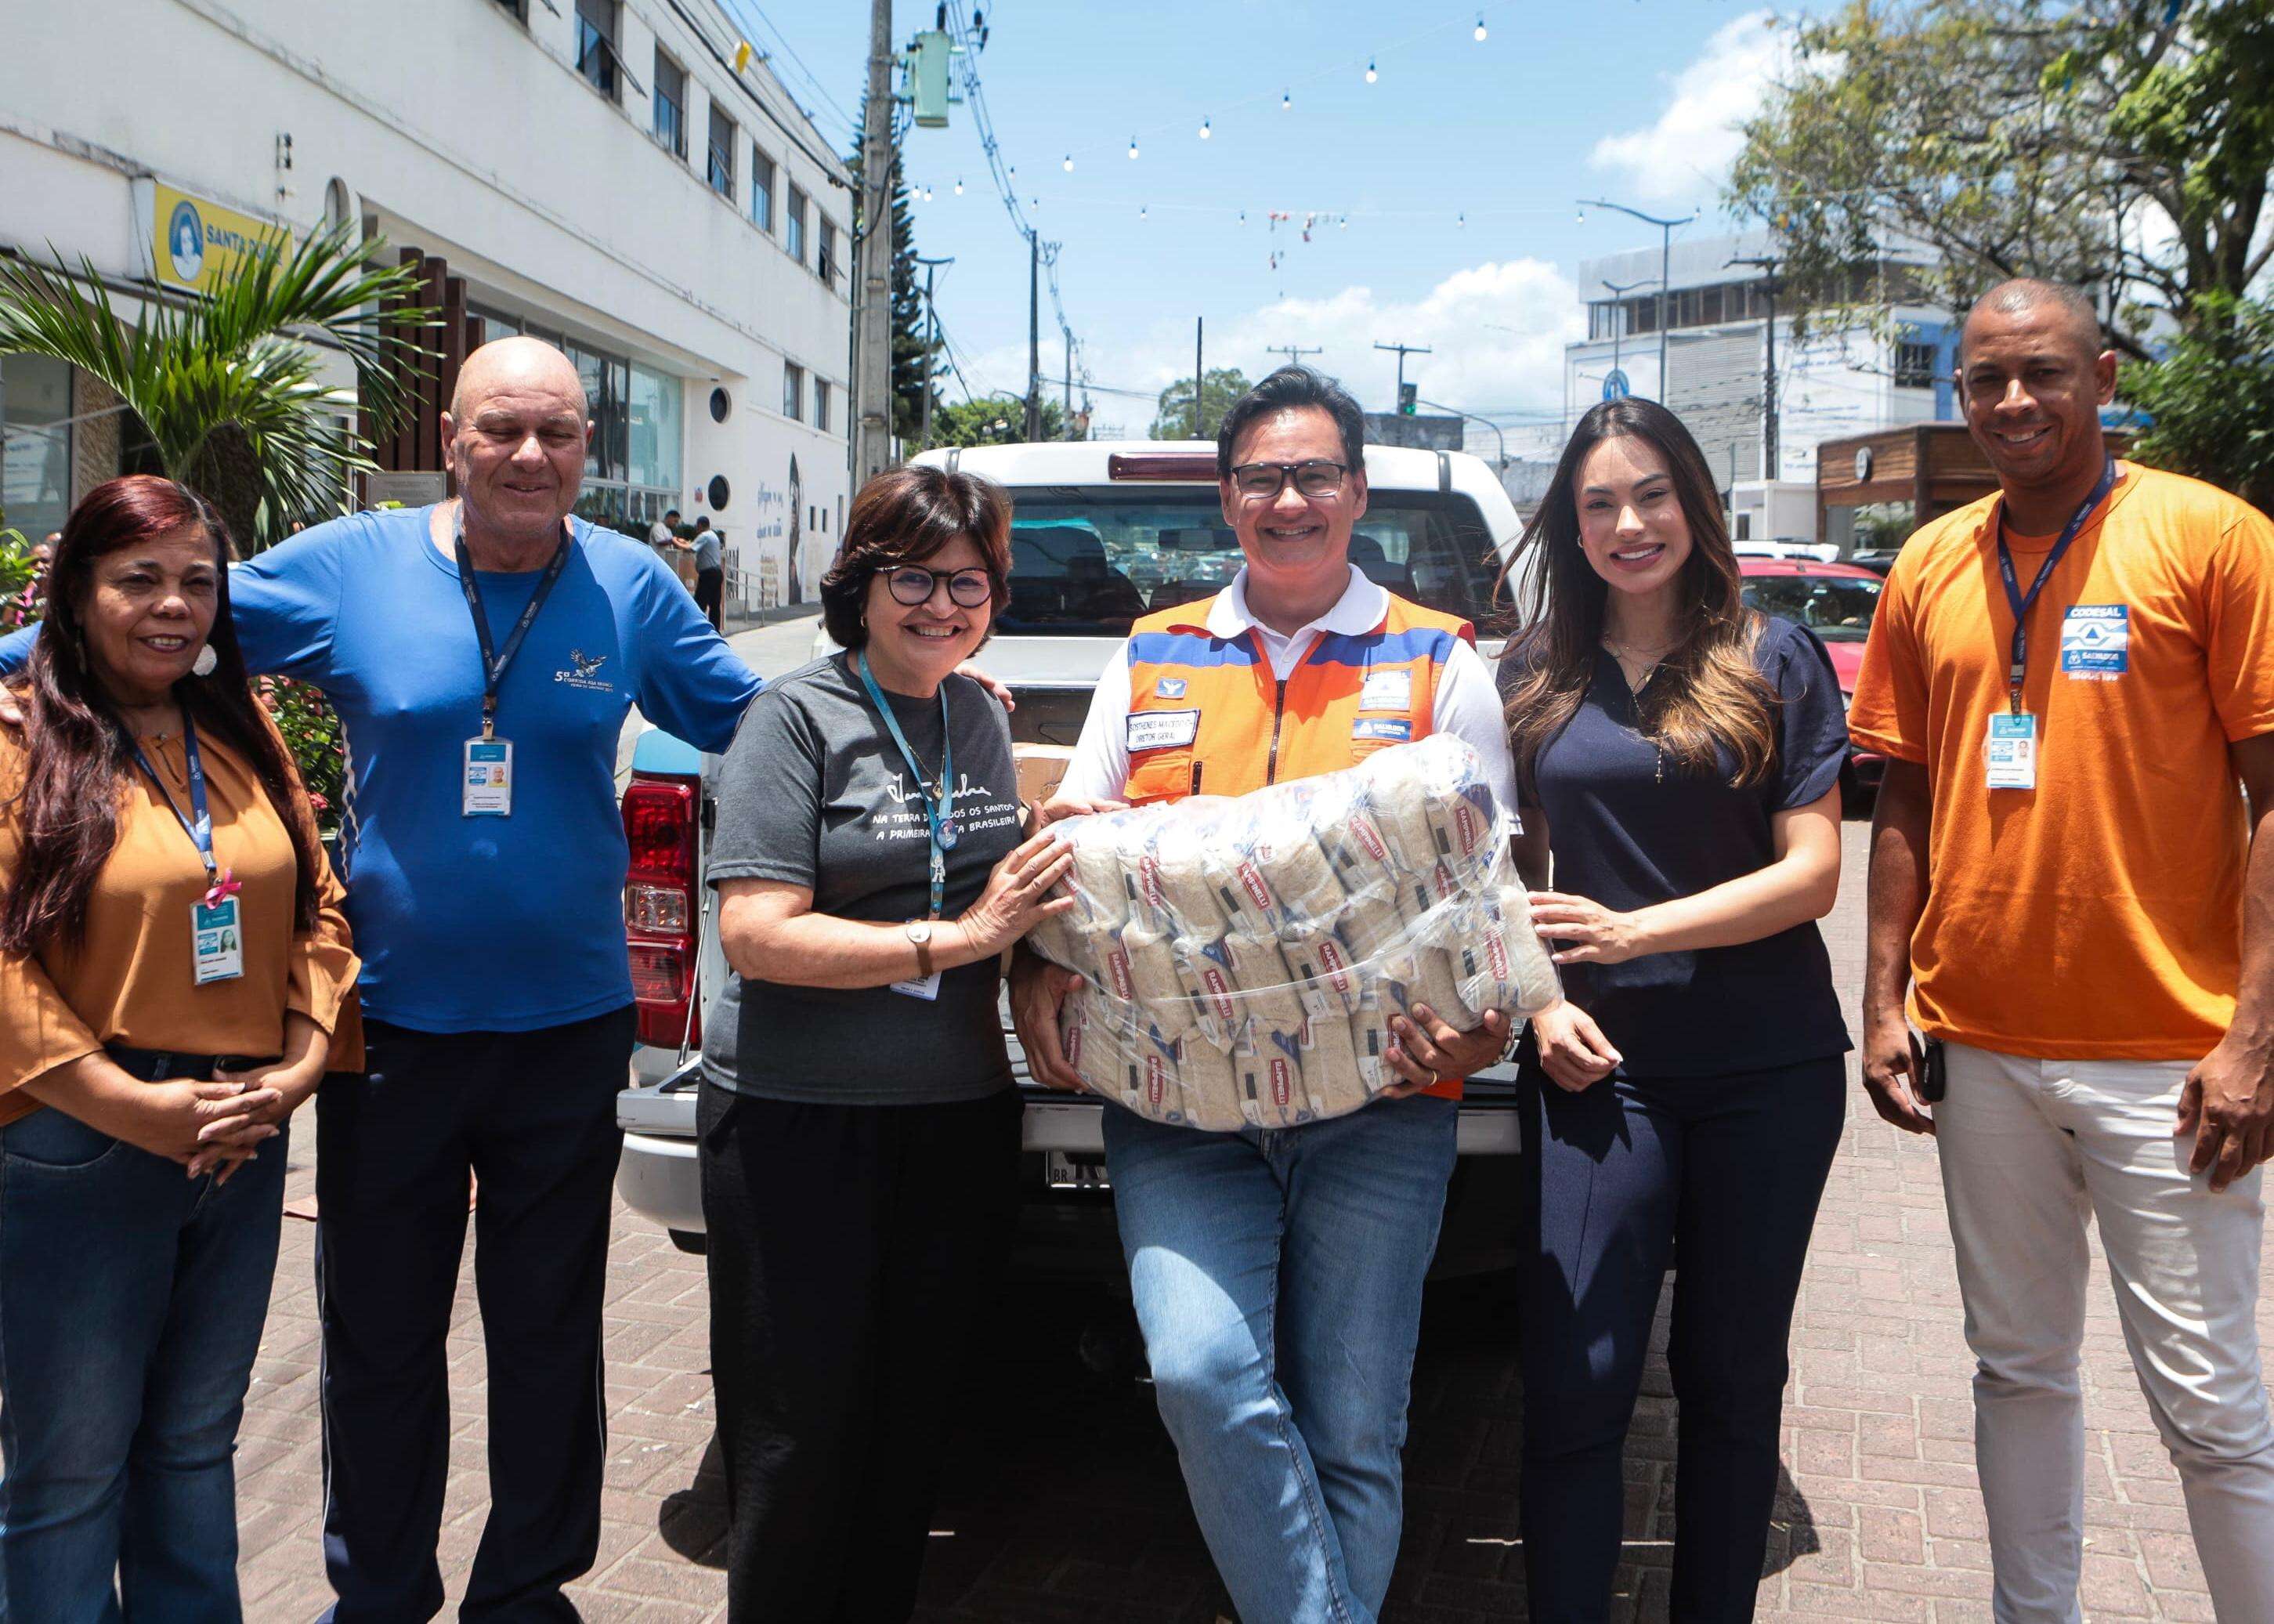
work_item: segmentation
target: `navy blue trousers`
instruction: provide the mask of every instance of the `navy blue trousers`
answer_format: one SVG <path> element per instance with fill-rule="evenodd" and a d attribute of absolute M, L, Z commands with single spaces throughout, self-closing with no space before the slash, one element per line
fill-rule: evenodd
<path fill-rule="evenodd" d="M 487 1366 L 488 1511 L 460 1616 L 466 1620 L 574 1620 L 578 1615 L 561 1588 L 589 1569 L 598 1549 L 605 1441 L 601 1319 L 614 1180 L 621 1148 L 614 1105 L 627 1079 L 636 1019 L 630 1008 L 534 1031 L 433 1034 L 366 1019 L 367 1072 L 329 1076 L 318 1094 L 318 1273 L 323 1337 L 322 1408 L 326 1569 L 339 1599 L 326 1617 L 335 1624 L 416 1624 L 438 1613 L 444 1599 L 436 1552 L 449 1460 L 448 1334 L 467 1225 L 470 1172 L 478 1181 L 476 1280 Z"/>
<path fill-rule="evenodd" d="M 1525 1412 L 1522 1512 L 1531 1618 L 1538 1624 L 1592 1624 L 1608 1619 L 1623 1522 L 1622 1455 L 1665 1273 L 1679 1248 L 1668 1360 L 1679 1409 L 1671 1617 L 1683 1624 L 1751 1620 L 1775 1492 L 1788 1336 L 1810 1233 L 1845 1118 L 1845 1063 L 1836 1055 L 1772 1070 L 1722 1076 L 1607 1080 L 1577 1094 L 1560 1089 L 1532 1062 L 1519 1068 L 1527 1124 L 1528 1205 L 1538 1225 L 1525 1275 L 1521 1328 Z"/>

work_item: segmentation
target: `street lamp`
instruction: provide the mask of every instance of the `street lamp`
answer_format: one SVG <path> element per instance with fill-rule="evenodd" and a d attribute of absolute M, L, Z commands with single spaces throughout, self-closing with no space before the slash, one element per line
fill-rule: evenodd
<path fill-rule="evenodd" d="M 1623 303 L 1625 295 L 1637 288 L 1653 284 L 1649 278 L 1621 284 L 1605 279 L 1600 283 L 1621 304 L 1615 307 L 1612 323 L 1614 333 L 1613 372 L 1621 371 L 1622 340 L 1625 313 Z M 1661 377 L 1660 394 L 1664 394 L 1664 382 Z"/>
<path fill-rule="evenodd" d="M 1668 326 L 1670 264 L 1670 233 L 1673 229 L 1693 223 L 1698 217 L 1696 214 L 1678 219 L 1668 219 L 1653 216 L 1624 205 L 1600 200 L 1578 200 L 1579 208 L 1609 208 L 1661 229 L 1661 270 L 1659 291 L 1660 373 L 1658 396 L 1662 404 L 1668 391 Z"/>
<path fill-rule="evenodd" d="M 1500 426 L 1487 419 L 1441 403 L 1419 399 L 1417 396 L 1417 404 L 1455 415 L 1466 420 L 1480 423 L 1493 428 L 1499 442 L 1500 448 L 1497 466 L 1498 471 L 1505 472 L 1509 461 L 1505 448 L 1505 436 Z"/>

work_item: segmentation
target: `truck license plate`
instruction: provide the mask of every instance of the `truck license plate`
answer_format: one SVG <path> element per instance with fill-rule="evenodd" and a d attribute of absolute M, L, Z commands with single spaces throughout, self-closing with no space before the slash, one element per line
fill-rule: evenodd
<path fill-rule="evenodd" d="M 1103 1190 L 1111 1189 L 1103 1154 L 1053 1151 L 1045 1151 L 1046 1183 L 1050 1189 Z"/>

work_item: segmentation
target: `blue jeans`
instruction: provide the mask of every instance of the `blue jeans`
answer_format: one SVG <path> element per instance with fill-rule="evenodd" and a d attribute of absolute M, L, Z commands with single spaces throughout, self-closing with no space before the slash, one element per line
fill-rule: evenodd
<path fill-rule="evenodd" d="M 1527 1265 L 1520 1314 L 1525 1423 L 1521 1505 L 1530 1616 L 1541 1624 L 1600 1624 L 1609 1618 L 1626 1499 L 1621 1460 L 1669 1257 L 1679 1248 L 1668 1359 L 1678 1409 L 1671 1616 L 1690 1624 L 1741 1624 L 1752 1617 L 1774 1495 L 1788 1332 L 1816 1212 L 1843 1127 L 1847 1084 L 1841 1055 L 1731 1076 L 1609 1078 L 1574 1094 L 1548 1080 L 1526 1054 L 1519 1067 L 1538 1242 Z"/>
<path fill-rule="evenodd" d="M 1243 1618 L 1257 1624 L 1372 1624 L 1388 1590 L 1403 1522 L 1401 1459 L 1423 1292 L 1456 1158 L 1457 1106 L 1425 1097 L 1378 1103 L 1346 1116 L 1291 1129 L 1214 1134 L 1154 1123 L 1112 1105 L 1104 1111 L 1104 1140 L 1120 1230 L 1162 1416 L 1177 1448 L 1191 1501 L 1219 1572 Z"/>
<path fill-rule="evenodd" d="M 272 1138 L 224 1185 L 106 1136 L 50 1107 L 0 1129 L 0 1620 L 8 1624 L 103 1624 L 126 1617 L 191 1624 L 240 1620 L 232 1451 L 270 1295 L 277 1251 L 286 1153 L 285 1136 Z"/>

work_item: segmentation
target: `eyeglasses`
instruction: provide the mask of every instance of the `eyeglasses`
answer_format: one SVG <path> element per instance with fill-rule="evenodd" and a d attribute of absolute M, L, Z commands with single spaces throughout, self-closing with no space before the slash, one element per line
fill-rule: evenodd
<path fill-rule="evenodd" d="M 1348 465 L 1327 459 L 1313 459 L 1293 464 L 1253 463 L 1233 467 L 1231 477 L 1235 488 L 1244 498 L 1274 500 L 1283 490 L 1291 477 L 1300 495 L 1316 499 L 1339 495 L 1350 469 Z"/>
<path fill-rule="evenodd" d="M 990 602 L 994 590 L 991 578 L 984 569 L 967 569 L 946 573 L 913 565 L 896 568 L 885 573 L 889 592 L 895 601 L 906 607 L 918 607 L 929 601 L 939 584 L 945 584 L 951 601 L 962 608 L 975 608 Z"/>

